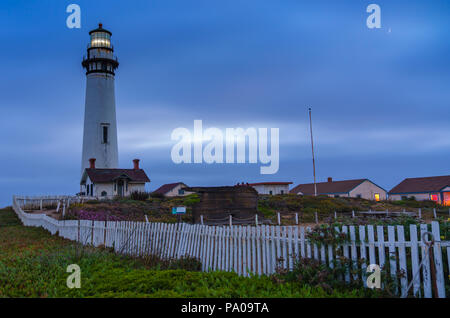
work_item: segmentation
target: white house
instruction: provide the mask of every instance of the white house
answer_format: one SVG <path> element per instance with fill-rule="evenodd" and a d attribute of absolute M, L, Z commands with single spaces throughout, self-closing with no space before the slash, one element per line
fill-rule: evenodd
<path fill-rule="evenodd" d="M 289 192 L 289 185 L 293 183 L 291 182 L 259 182 L 261 183 L 256 183 L 248 184 L 251 186 L 260 194 L 276 195 L 281 194 L 288 194 Z"/>
<path fill-rule="evenodd" d="M 145 184 L 150 182 L 150 181 L 144 170 L 139 168 L 139 159 L 133 159 L 134 169 L 100 169 L 95 167 L 95 163 L 96 159 L 93 158 L 89 160 L 90 164 L 90 167 L 85 169 L 82 175 L 80 186 L 82 195 L 107 198 L 111 198 L 115 196 L 127 196 L 134 192 L 145 192 Z"/>
<path fill-rule="evenodd" d="M 375 201 L 386 200 L 387 196 L 387 192 L 382 188 L 371 181 L 367 179 L 344 180 L 340 181 L 333 181 L 331 177 L 329 177 L 327 182 L 322 182 L 316 183 L 317 195 L 326 195 L 332 197 L 347 197 L 362 198 Z M 314 184 L 310 183 L 308 184 L 300 184 L 293 188 L 290 193 L 302 195 L 315 195 Z"/>
<path fill-rule="evenodd" d="M 154 193 L 158 193 L 163 195 L 167 197 L 181 196 L 185 196 L 194 193 L 183 190 L 188 187 L 187 185 L 181 182 L 175 182 L 177 183 L 165 184 L 163 185 L 153 192 Z"/>

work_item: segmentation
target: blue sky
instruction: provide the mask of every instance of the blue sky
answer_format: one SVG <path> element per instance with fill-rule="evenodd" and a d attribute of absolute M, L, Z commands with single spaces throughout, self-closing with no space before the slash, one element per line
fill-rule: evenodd
<path fill-rule="evenodd" d="M 298 1 L 235 0 L 95 1 L 37 1 L 3 0 L 0 4 L 0 63 L 2 74 L 0 81 L 0 206 L 10 205 L 12 194 L 73 194 L 78 192 L 86 78 L 80 63 L 89 39 L 88 32 L 100 22 L 113 33 L 112 41 L 121 64 L 116 74 L 116 98 L 118 125 L 120 167 L 132 167 L 132 158 L 139 157 L 151 180 L 150 191 L 164 183 L 183 181 L 190 185 L 231 185 L 237 182 L 278 181 L 312 182 L 312 168 L 308 127 L 307 106 L 313 107 L 317 171 L 319 182 L 331 175 L 334 179 L 369 178 L 388 190 L 404 178 L 449 174 L 450 138 L 450 43 L 448 39 L 450 2 L 446 0 L 420 1 Z M 201 119 L 206 127 L 276 127 L 280 129 L 280 169 L 276 175 L 260 175 L 259 164 L 173 164 L 169 153 L 175 142 L 170 139 L 171 132 L 179 126 L 192 130 L 194 119 Z M 66 28 L 66 8 L 72 2 L 81 6 L 82 29 Z M 366 28 L 366 8 L 372 2 L 381 6 L 382 29 Z"/>

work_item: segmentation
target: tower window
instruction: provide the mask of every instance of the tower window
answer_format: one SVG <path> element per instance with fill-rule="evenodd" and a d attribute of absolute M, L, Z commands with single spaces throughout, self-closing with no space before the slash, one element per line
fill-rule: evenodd
<path fill-rule="evenodd" d="M 107 125 L 103 125 L 102 128 L 102 143 L 106 144 L 109 143 L 109 139 L 108 130 L 109 127 Z"/>

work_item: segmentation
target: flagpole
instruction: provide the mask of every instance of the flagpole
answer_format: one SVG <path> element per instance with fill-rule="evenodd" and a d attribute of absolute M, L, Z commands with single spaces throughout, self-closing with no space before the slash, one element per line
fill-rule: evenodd
<path fill-rule="evenodd" d="M 314 186 L 314 196 L 317 196 L 317 188 L 316 181 L 315 162 L 314 149 L 313 136 L 312 123 L 311 108 L 309 108 L 309 112 L 310 128 L 311 141 L 312 153 L 313 168 Z"/>

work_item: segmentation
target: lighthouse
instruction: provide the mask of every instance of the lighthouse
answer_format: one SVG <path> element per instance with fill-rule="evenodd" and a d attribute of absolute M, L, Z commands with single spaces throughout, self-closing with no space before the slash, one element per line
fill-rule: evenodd
<path fill-rule="evenodd" d="M 114 55 L 114 49 L 111 43 L 111 32 L 105 29 L 99 24 L 98 28 L 89 32 L 90 38 L 90 42 L 87 48 L 87 55 L 83 58 L 82 65 L 86 71 L 87 80 L 86 85 L 85 108 L 81 173 L 90 166 L 89 159 L 96 158 L 96 168 L 118 168 L 118 152 L 117 131 L 115 101 L 115 71 L 119 64 L 117 59 Z"/>

